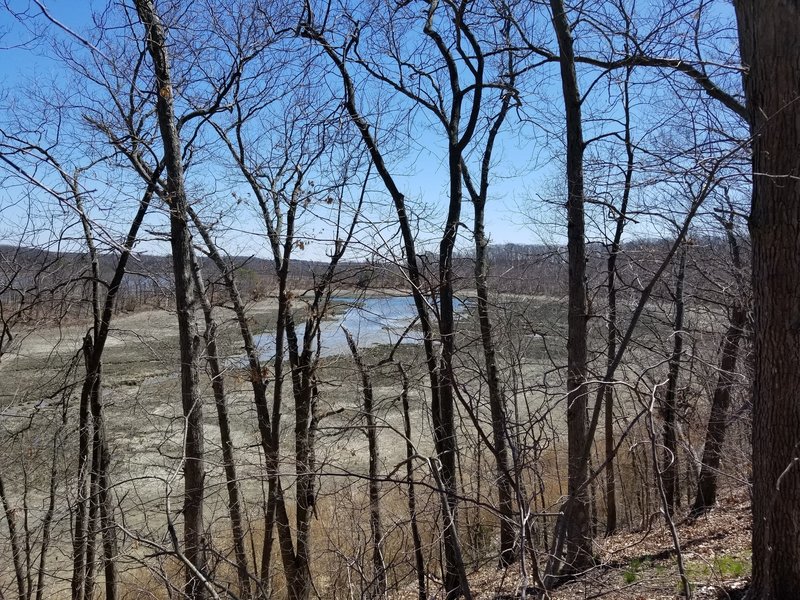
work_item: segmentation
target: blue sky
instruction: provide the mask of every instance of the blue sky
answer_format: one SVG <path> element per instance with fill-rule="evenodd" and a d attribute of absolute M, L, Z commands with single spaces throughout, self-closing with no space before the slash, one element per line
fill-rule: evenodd
<path fill-rule="evenodd" d="M 59 62 L 52 58 L 52 49 L 49 42 L 37 36 L 37 31 L 44 30 L 62 34 L 57 27 L 44 18 L 38 6 L 29 0 L 7 0 L 6 6 L 0 8 L 0 87 L 4 96 L 25 85 L 36 85 L 37 80 L 58 80 L 61 68 Z M 531 193 L 529 186 L 521 189 L 518 181 L 498 179 L 492 189 L 493 196 L 487 211 L 487 228 L 494 243 L 529 243 L 535 240 L 530 228 L 526 204 Z M 447 168 L 445 155 L 441 152 L 435 135 L 428 132 L 421 132 L 417 139 L 417 153 L 413 164 L 402 166 L 398 171 L 407 174 L 399 177 L 409 198 L 430 206 L 441 205 L 447 186 Z M 82 34 L 91 30 L 90 3 L 75 0 L 42 0 L 51 16 L 67 27 Z M 507 143 L 498 149 L 497 155 L 513 167 L 499 170 L 508 175 L 530 162 L 529 150 L 514 143 Z M 469 204 L 465 203 L 464 222 L 470 221 Z M 28 20 L 23 24 L 6 7 L 18 13 Z"/>
<path fill-rule="evenodd" d="M 495 152 L 496 161 L 487 211 L 487 229 L 493 244 L 516 243 L 563 242 L 566 228 L 560 211 L 539 201 L 543 198 L 559 202 L 563 193 L 563 177 L 557 152 L 560 145 L 552 136 L 560 127 L 560 87 L 555 78 L 524 100 L 531 104 L 544 96 L 549 105 L 539 125 L 524 124 L 512 116 Z M 13 94 L 15 90 L 26 85 L 36 85 L 37 80 L 60 80 L 61 67 L 57 61 L 47 57 L 53 54 L 48 42 L 35 36 L 39 27 L 61 34 L 56 27 L 43 18 L 34 2 L 27 0 L 6 0 L 6 5 L 16 11 L 30 15 L 31 19 L 25 27 L 4 8 L 0 6 L 0 87 L 4 98 Z M 393 165 L 396 171 L 405 174 L 397 178 L 412 203 L 433 208 L 433 214 L 442 220 L 447 189 L 447 166 L 439 132 L 421 128 L 416 132 L 407 162 Z M 90 3 L 76 0 L 42 0 L 53 17 L 76 32 L 91 31 Z M 472 216 L 469 203 L 465 202 L 462 213 L 462 220 L 468 227 Z M 647 112 L 647 99 L 643 96 L 640 111 Z M 10 204 L 11 199 L 0 196 L 0 201 Z M 247 216 L 243 216 L 242 227 L 246 229 Z M 465 236 L 464 245 L 469 247 L 469 239 Z M 602 97 L 601 89 L 592 93 Z M 320 258 L 309 251 L 309 257 Z M 548 113 L 553 122 L 546 122 Z"/>
<path fill-rule="evenodd" d="M 37 72 L 54 70 L 58 67 L 57 62 L 48 59 L 51 49 L 37 35 L 37 28 L 52 27 L 41 15 L 40 9 L 30 0 L 5 0 L 0 6 L 0 51 L 2 55 L 0 62 L 0 80 L 4 88 L 20 80 L 27 80 Z M 54 18 L 65 25 L 79 32 L 85 30 L 91 22 L 89 8 L 89 3 L 78 0 L 49 0 L 43 4 Z M 18 14 L 19 19 L 11 12 Z"/>

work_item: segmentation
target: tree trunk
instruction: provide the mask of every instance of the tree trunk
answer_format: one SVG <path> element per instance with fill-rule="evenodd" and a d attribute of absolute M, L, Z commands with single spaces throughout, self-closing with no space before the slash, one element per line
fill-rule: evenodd
<path fill-rule="evenodd" d="M 87 367 L 86 375 L 82 385 L 79 408 L 78 427 L 79 431 L 77 477 L 77 488 L 75 514 L 75 518 L 73 530 L 73 558 L 71 588 L 71 594 L 72 600 L 83 600 L 85 592 L 87 560 L 89 497 L 87 488 L 89 476 L 91 455 L 90 448 L 92 437 L 90 403 L 91 392 L 94 384 L 90 372 Z M 91 335 L 87 334 L 84 339 L 84 361 L 87 366 L 91 359 L 93 340 Z"/>
<path fill-rule="evenodd" d="M 411 425 L 409 401 L 409 384 L 406 372 L 402 365 L 398 365 L 402 383 L 401 399 L 402 403 L 404 423 L 404 434 L 406 441 L 406 474 L 408 486 L 408 505 L 411 524 L 412 539 L 414 548 L 415 566 L 417 577 L 417 594 L 418 600 L 426 600 L 427 596 L 425 566 L 421 538 L 419 531 L 417 517 L 415 484 L 413 473 L 413 458 L 416 453 L 411 440 Z"/>
<path fill-rule="evenodd" d="M 94 598 L 94 591 L 96 570 L 97 548 L 97 535 L 100 528 L 99 523 L 99 468 L 100 454 L 97 434 L 93 431 L 91 469 L 89 483 L 89 505 L 85 565 L 84 592 L 83 596 L 88 600 Z M 92 406 L 95 402 L 94 398 L 100 393 L 100 373 L 97 373 L 92 392 Z"/>
<path fill-rule="evenodd" d="M 518 555 L 515 549 L 516 539 L 513 498 L 514 486 L 511 477 L 511 467 L 505 398 L 502 392 L 496 356 L 496 347 L 492 321 L 489 309 L 489 258 L 487 250 L 490 242 L 485 229 L 486 202 L 488 198 L 489 176 L 493 151 L 498 134 L 510 109 L 516 78 L 511 69 L 508 83 L 509 91 L 504 96 L 500 111 L 490 127 L 482 158 L 479 186 L 476 190 L 466 165 L 462 165 L 465 184 L 470 194 L 474 210 L 473 235 L 475 250 L 475 263 L 474 274 L 478 314 L 492 424 L 492 439 L 498 490 L 498 503 L 500 523 L 500 567 L 506 567 L 514 563 Z"/>
<path fill-rule="evenodd" d="M 202 400 L 199 391 L 198 358 L 200 343 L 196 331 L 195 306 L 195 291 L 192 278 L 191 259 L 191 239 L 187 219 L 187 206 L 181 145 L 174 112 L 174 100 L 165 30 L 151 0 L 135 0 L 137 12 L 146 30 L 146 44 L 154 67 L 157 99 L 156 110 L 164 153 L 164 162 L 167 175 L 166 200 L 170 210 L 170 236 L 180 348 L 181 397 L 185 426 L 184 504 L 183 508 L 184 530 L 184 553 L 189 562 L 202 573 L 205 569 L 203 549 L 204 542 L 203 515 L 204 476 L 203 453 L 204 449 Z M 190 599 L 199 600 L 205 596 L 205 589 L 201 581 L 187 567 L 186 572 L 186 592 Z"/>
<path fill-rule="evenodd" d="M 670 519 L 680 498 L 678 477 L 679 471 L 679 462 L 677 442 L 677 389 L 683 345 L 684 299 L 683 294 L 687 246 L 683 245 L 680 253 L 674 301 L 673 350 L 669 361 L 667 382 L 664 401 L 663 416 L 664 425 L 663 436 L 664 451 L 662 461 L 664 467 L 655 471 L 662 478 L 666 503 L 669 514 L 664 516 Z"/>
<path fill-rule="evenodd" d="M 351 119 L 359 131 L 377 171 L 392 198 L 402 238 L 409 281 L 423 336 L 423 343 L 431 393 L 431 404 L 436 451 L 442 462 L 442 477 L 450 505 L 449 512 L 453 515 L 457 505 L 455 458 L 456 447 L 451 374 L 443 373 L 451 366 L 453 343 L 452 311 L 452 282 L 447 272 L 452 259 L 452 251 L 457 229 L 460 209 L 454 206 L 453 185 L 453 173 L 458 177 L 458 194 L 460 203 L 460 164 L 453 170 L 453 151 L 450 149 L 451 185 L 450 208 L 444 235 L 440 248 L 440 298 L 444 325 L 440 325 L 440 339 L 442 343 L 442 356 L 441 361 L 434 347 L 434 331 L 424 292 L 424 284 L 417 257 L 415 235 L 406 206 L 405 199 L 389 170 L 370 130 L 370 125 L 359 112 L 356 102 L 355 88 L 346 64 L 321 33 L 315 30 L 311 23 L 305 23 L 301 34 L 320 44 L 339 71 L 345 88 L 345 106 Z M 461 569 L 457 563 L 457 540 L 456 521 L 453 517 L 445 527 L 444 538 L 446 571 L 445 586 L 449 600 L 461 594 L 470 597 L 468 581 L 462 581 L 458 573 Z"/>
<path fill-rule="evenodd" d="M 455 327 L 453 297 L 453 276 L 452 259 L 459 224 L 462 195 L 461 182 L 461 161 L 453 145 L 449 148 L 450 177 L 451 181 L 448 213 L 439 250 L 439 293 L 440 309 L 439 326 L 441 345 L 441 358 L 438 401 L 431 405 L 435 446 L 441 465 L 441 477 L 447 496 L 449 520 L 445 521 L 444 536 L 445 564 L 445 586 L 448 600 L 452 600 L 463 594 L 462 589 L 466 584 L 458 573 L 464 568 L 460 563 L 457 523 L 458 496 L 457 470 L 456 466 L 458 449 L 456 436 L 453 385 L 453 359 L 455 352 Z"/>
<path fill-rule="evenodd" d="M 110 491 L 110 457 L 106 434 L 102 395 L 102 364 L 98 361 L 102 350 L 95 345 L 93 351 L 93 363 L 87 366 L 93 383 L 90 396 L 91 411 L 93 424 L 90 521 L 89 525 L 90 533 L 87 543 L 86 587 L 85 598 L 93 598 L 94 575 L 95 537 L 98 522 L 103 549 L 103 564 L 106 600 L 117 600 L 117 569 L 114 561 L 118 552 L 112 499 Z"/>
<path fill-rule="evenodd" d="M 217 413 L 228 499 L 228 504 L 239 588 L 239 597 L 245 600 L 251 598 L 251 590 L 245 542 L 244 523 L 234 452 L 234 446 L 231 433 L 224 377 L 218 354 L 216 335 L 217 324 L 214 319 L 212 306 L 207 296 L 203 277 L 197 257 L 192 254 L 192 264 L 195 284 L 204 314 L 205 326 L 204 336 L 207 352 L 207 360 L 211 376 L 211 381 Z"/>
<path fill-rule="evenodd" d="M 575 65 L 572 34 L 562 0 L 550 0 L 552 19 L 559 46 L 562 90 L 564 99 L 566 120 L 567 190 L 567 236 L 569 275 L 568 288 L 569 298 L 567 356 L 568 498 L 564 508 L 564 514 L 560 520 L 564 538 L 562 572 L 580 572 L 592 563 L 592 544 L 589 489 L 585 484 L 588 477 L 588 456 L 583 456 L 587 442 L 587 315 L 583 156 L 584 146 L 582 131 L 581 101 Z"/>
<path fill-rule="evenodd" d="M 755 365 L 753 400 L 753 576 L 749 597 L 764 600 L 794 599 L 800 587 L 800 462 L 800 403 L 797 398 L 800 381 L 800 194 L 800 39 L 800 4 L 795 0 L 736 0 L 736 6 L 742 62 L 748 67 L 745 85 L 753 144 L 753 189 L 750 222 L 754 308 Z"/>
<path fill-rule="evenodd" d="M 23 565 L 24 555 L 24 551 L 21 545 L 17 529 L 16 512 L 9 501 L 5 491 L 2 475 L 0 475 L 0 500 L 2 501 L 4 513 L 9 533 L 12 560 L 16 581 L 19 600 L 24 600 L 26 597 L 26 582 Z"/>
<path fill-rule="evenodd" d="M 264 521 L 264 536 L 260 569 L 260 595 L 265 598 L 270 595 L 272 564 L 272 551 L 278 503 L 281 510 L 285 510 L 282 498 L 278 498 L 279 488 L 277 484 L 279 440 L 277 436 L 282 400 L 283 365 L 284 353 L 283 348 L 285 316 L 289 311 L 286 295 L 286 271 L 288 267 L 289 247 L 282 261 L 278 250 L 275 257 L 279 282 L 279 302 L 276 323 L 276 355 L 274 365 L 273 413 L 271 418 L 267 395 L 268 383 L 266 370 L 262 364 L 245 310 L 245 306 L 234 277 L 234 271 L 223 259 L 209 230 L 192 208 L 188 206 L 188 212 L 206 246 L 209 256 L 223 276 L 223 281 L 229 297 L 243 343 L 249 369 L 249 379 L 252 389 L 261 446 L 265 458 L 268 484 L 267 504 Z M 247 177 L 250 173 L 245 169 L 244 173 Z M 290 553 L 293 561 L 293 548 Z"/>
<path fill-rule="evenodd" d="M 345 328 L 344 332 L 353 358 L 362 381 L 362 391 L 364 403 L 364 415 L 366 422 L 366 431 L 368 442 L 369 466 L 369 488 L 370 524 L 372 539 L 372 552 L 373 576 L 366 593 L 368 598 L 379 598 L 385 595 L 387 588 L 386 572 L 382 549 L 383 543 L 383 531 L 381 521 L 380 498 L 380 483 L 378 479 L 378 465 L 379 459 L 376 421 L 374 411 L 373 389 L 370 375 L 359 353 L 356 345 L 350 333 Z"/>
<path fill-rule="evenodd" d="M 614 237 L 611 244 L 607 261 L 608 339 L 606 371 L 613 373 L 619 335 L 617 304 L 617 262 L 621 247 L 622 236 L 628 219 L 628 207 L 631 191 L 634 167 L 634 147 L 631 135 L 630 86 L 631 69 L 627 68 L 623 89 L 623 94 L 625 131 L 624 138 L 626 153 L 626 165 L 624 186 L 621 204 L 617 213 Z M 605 398 L 604 437 L 605 441 L 606 483 L 605 497 L 606 517 L 606 536 L 613 534 L 617 528 L 617 507 L 614 459 L 615 450 L 614 429 L 614 391 L 612 385 L 605 385 L 604 390 Z"/>
<path fill-rule="evenodd" d="M 714 392 L 708 423 L 696 495 L 692 510 L 693 515 L 698 515 L 710 509 L 716 503 L 718 474 L 722 456 L 722 449 L 726 436 L 728 413 L 731 397 L 731 389 L 736 380 L 735 373 L 740 341 L 746 321 L 746 311 L 741 307 L 736 306 L 733 310 L 730 323 L 721 344 L 718 382 Z"/>
<path fill-rule="evenodd" d="M 507 440 L 508 438 L 505 402 L 501 389 L 495 352 L 495 347 L 488 301 L 488 287 L 486 283 L 487 260 L 485 250 L 488 241 L 483 234 L 482 219 L 481 226 L 477 228 L 478 218 L 478 209 L 476 205 L 476 228 L 474 233 L 476 241 L 476 286 L 480 327 L 483 346 L 492 425 L 492 433 L 498 492 L 498 505 L 500 516 L 500 567 L 507 567 L 515 562 L 517 554 L 515 550 L 516 535 L 514 523 L 513 488 L 511 478 L 511 467 Z"/>
<path fill-rule="evenodd" d="M 101 273 L 91 223 L 87 216 L 77 178 L 60 169 L 62 177 L 70 187 L 80 218 L 91 263 L 92 283 L 92 295 L 91 299 L 93 326 L 91 332 L 86 334 L 83 344 L 84 366 L 84 379 L 81 390 L 79 416 L 78 496 L 73 547 L 72 599 L 92 599 L 94 584 L 95 540 L 99 518 L 102 539 L 106 600 L 115 600 L 117 596 L 117 572 L 115 560 L 117 553 L 116 527 L 110 488 L 110 456 L 106 436 L 102 395 L 102 356 L 131 251 L 137 239 L 139 230 L 148 210 L 160 171 L 156 171 L 149 182 L 129 229 L 124 245 L 103 301 L 100 294 Z M 90 470 L 90 498 L 85 498 L 87 470 Z"/>
<path fill-rule="evenodd" d="M 117 550 L 116 530 L 110 493 L 110 458 L 106 435 L 104 416 L 102 374 L 102 358 L 112 316 L 114 304 L 124 275 L 129 254 L 147 209 L 152 191 L 149 187 L 131 224 L 126 241 L 128 245 L 121 255 L 106 294 L 105 303 L 102 302 L 100 290 L 101 276 L 98 254 L 90 221 L 85 210 L 82 193 L 76 176 L 71 177 L 62 170 L 62 176 L 70 187 L 79 213 L 91 265 L 92 283 L 91 299 L 93 326 L 91 333 L 87 333 L 84 342 L 84 356 L 85 378 L 81 394 L 81 405 L 88 401 L 91 418 L 91 455 L 89 517 L 85 546 L 84 598 L 90 600 L 94 597 L 96 542 L 98 524 L 102 539 L 106 600 L 117 600 L 117 571 L 115 561 Z"/>
<path fill-rule="evenodd" d="M 207 247 L 209 255 L 222 274 L 242 338 L 250 372 L 250 379 L 256 411 L 261 447 L 264 454 L 268 482 L 267 505 L 265 512 L 265 527 L 260 570 L 260 594 L 264 599 L 270 595 L 272 564 L 272 549 L 277 527 L 279 548 L 290 596 L 293 600 L 297 594 L 301 597 L 310 590 L 310 581 L 297 577 L 298 561 L 292 538 L 293 529 L 290 523 L 279 475 L 279 429 L 283 395 L 284 333 L 289 330 L 293 331 L 287 286 L 289 262 L 294 240 L 293 228 L 296 202 L 292 202 L 286 216 L 287 222 L 286 240 L 282 251 L 269 223 L 266 205 L 257 185 L 253 185 L 252 189 L 259 198 L 273 245 L 274 258 L 279 285 L 278 295 L 279 303 L 276 321 L 276 352 L 274 364 L 274 391 L 271 417 L 267 394 L 268 386 L 267 371 L 262 365 L 259 352 L 254 340 L 243 302 L 230 266 L 225 263 L 208 229 L 189 206 L 188 211 Z M 253 177 L 247 170 L 242 169 L 246 176 Z"/>

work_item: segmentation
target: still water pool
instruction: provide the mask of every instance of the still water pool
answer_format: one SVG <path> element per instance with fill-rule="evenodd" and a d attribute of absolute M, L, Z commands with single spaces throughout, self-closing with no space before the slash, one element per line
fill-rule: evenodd
<path fill-rule="evenodd" d="M 334 316 L 323 321 L 320 328 L 321 354 L 327 356 L 349 353 L 344 331 L 345 327 L 351 334 L 360 349 L 383 344 L 395 344 L 417 314 L 412 296 L 394 296 L 395 297 L 351 298 L 336 297 Z M 255 340 L 265 358 L 273 357 L 275 350 L 275 335 L 270 331 L 257 336 Z M 421 343 L 421 334 L 415 327 L 403 339 L 403 343 Z M 298 324 L 298 338 L 304 334 L 304 325 Z"/>

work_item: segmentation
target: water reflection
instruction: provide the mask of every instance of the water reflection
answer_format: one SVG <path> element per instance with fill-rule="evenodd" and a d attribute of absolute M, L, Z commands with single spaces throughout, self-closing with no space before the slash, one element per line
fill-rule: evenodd
<path fill-rule="evenodd" d="M 397 296 L 393 297 L 353 298 L 335 298 L 334 316 L 323 321 L 320 328 L 321 356 L 331 356 L 349 352 L 343 327 L 349 331 L 360 349 L 383 344 L 395 345 L 417 314 L 412 296 Z M 275 350 L 275 335 L 271 332 L 266 332 L 256 337 L 256 342 L 263 357 L 273 357 Z M 402 343 L 421 343 L 421 334 L 415 327 L 403 338 Z M 300 339 L 304 333 L 304 325 L 299 324 L 297 334 Z"/>

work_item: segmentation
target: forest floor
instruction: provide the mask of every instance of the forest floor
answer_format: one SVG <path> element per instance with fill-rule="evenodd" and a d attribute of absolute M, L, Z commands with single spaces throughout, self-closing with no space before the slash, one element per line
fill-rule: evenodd
<path fill-rule="evenodd" d="M 646 529 L 632 532 L 623 532 L 596 540 L 597 567 L 552 590 L 550 600 L 587 600 L 597 598 L 627 600 L 662 600 L 687 597 L 683 592 L 677 562 L 677 554 L 668 528 L 659 520 Z M 736 600 L 743 597 L 750 579 L 751 567 L 751 520 L 750 500 L 744 493 L 724 496 L 712 511 L 694 520 L 677 520 L 677 528 L 686 574 L 690 583 L 691 597 L 697 600 L 725 599 Z M 522 598 L 519 574 L 488 567 L 471 574 L 469 579 L 476 600 Z M 535 598 L 536 594 L 530 593 L 526 597 Z"/>

